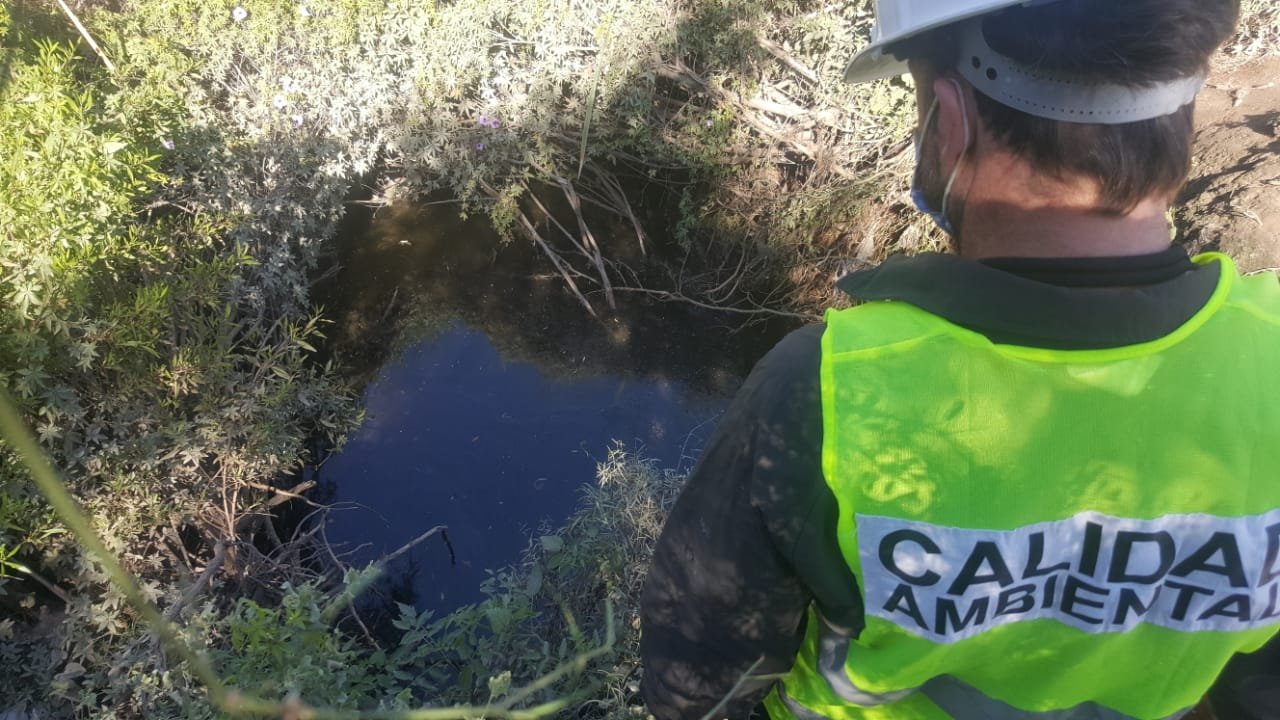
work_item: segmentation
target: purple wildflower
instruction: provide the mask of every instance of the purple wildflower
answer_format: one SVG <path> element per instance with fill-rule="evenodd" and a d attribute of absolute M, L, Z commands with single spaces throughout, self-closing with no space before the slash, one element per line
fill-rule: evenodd
<path fill-rule="evenodd" d="M 301 127 L 303 123 L 303 116 L 295 114 L 291 117 L 294 127 Z"/>
<path fill-rule="evenodd" d="M 486 146 L 484 143 L 476 143 L 475 148 L 476 152 L 482 152 L 485 150 Z"/>

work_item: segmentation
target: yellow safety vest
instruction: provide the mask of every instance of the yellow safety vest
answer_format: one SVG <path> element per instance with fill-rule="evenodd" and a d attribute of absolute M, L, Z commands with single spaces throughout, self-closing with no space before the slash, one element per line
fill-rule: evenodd
<path fill-rule="evenodd" d="M 1280 628 L 1280 286 L 1272 275 L 1241 279 L 1229 258 L 1211 253 L 1194 261 L 1222 269 L 1217 290 L 1203 309 L 1173 333 L 1156 341 L 1113 349 L 1069 351 L 1002 345 L 903 302 L 879 302 L 829 314 L 822 344 L 823 470 L 839 505 L 838 543 L 865 599 L 866 627 L 855 639 L 813 610 L 795 667 L 766 702 L 773 717 L 909 720 L 916 718 L 1176 718 L 1198 703 L 1232 654 L 1261 648 Z"/>

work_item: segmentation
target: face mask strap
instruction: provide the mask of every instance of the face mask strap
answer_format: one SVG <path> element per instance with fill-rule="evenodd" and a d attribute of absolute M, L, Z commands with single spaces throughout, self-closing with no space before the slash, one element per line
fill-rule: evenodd
<path fill-rule="evenodd" d="M 943 216 L 949 218 L 950 200 L 953 188 L 964 160 L 966 158 L 972 144 L 971 131 L 967 110 L 967 106 L 963 89 L 958 81 L 952 78 L 947 78 L 955 87 L 959 100 L 962 114 L 965 142 L 961 153 L 951 173 L 943 194 L 941 211 Z M 935 108 L 937 99 L 935 96 Z"/>

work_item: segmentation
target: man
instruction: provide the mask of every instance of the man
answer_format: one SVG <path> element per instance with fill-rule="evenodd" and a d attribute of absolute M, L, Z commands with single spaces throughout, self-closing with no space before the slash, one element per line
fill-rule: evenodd
<path fill-rule="evenodd" d="M 911 70 L 918 92 L 920 117 L 914 198 L 953 238 L 958 255 L 897 258 L 839 283 L 863 304 L 789 336 L 757 366 L 725 417 L 667 521 L 642 599 L 644 698 L 657 718 L 746 717 L 761 699 L 773 718 L 1160 718 L 1186 715 L 1221 675 L 1214 698 L 1224 718 L 1280 717 L 1277 644 L 1257 653 L 1280 629 L 1280 389 L 1280 287 L 1273 276 L 1243 278 L 1221 254 L 1192 259 L 1170 243 L 1166 212 L 1189 173 L 1194 99 L 1213 53 L 1235 28 L 1239 0 L 878 0 L 876 40 L 848 68 L 854 82 Z"/>

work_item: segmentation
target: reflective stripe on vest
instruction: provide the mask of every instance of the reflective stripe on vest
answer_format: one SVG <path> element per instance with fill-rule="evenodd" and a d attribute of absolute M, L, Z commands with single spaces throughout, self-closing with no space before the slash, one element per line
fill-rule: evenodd
<path fill-rule="evenodd" d="M 796 701 L 786 692 L 785 685 L 780 683 L 776 690 L 779 699 L 793 717 L 799 720 L 830 720 L 825 716 L 817 713 L 805 707 Z M 776 718 L 773 720 L 780 720 Z"/>
<path fill-rule="evenodd" d="M 941 676 L 926 683 L 921 690 L 933 703 L 953 717 L 962 720 L 978 719 L 1003 720 L 1135 720 L 1130 716 L 1091 702 L 1063 710 L 1035 712 L 1021 710 L 988 696 L 977 689 L 949 676 Z M 1193 710 L 1189 708 L 1169 716 L 1163 720 L 1177 720 Z"/>
<path fill-rule="evenodd" d="M 953 677 L 943 676 L 933 679 L 920 688 L 880 694 L 867 692 L 857 687 L 845 672 L 845 664 L 851 639 L 848 634 L 840 631 L 816 610 L 811 616 L 817 619 L 820 628 L 818 670 L 836 695 L 854 705 L 865 708 L 878 707 L 920 692 L 951 717 L 963 720 L 1135 720 L 1130 716 L 1091 702 L 1062 710 L 1037 712 L 1021 710 L 989 696 Z M 798 720 L 817 720 L 825 717 L 802 705 L 787 693 L 784 684 L 779 685 L 779 698 Z M 1192 711 L 1188 708 L 1168 716 L 1165 720 L 1177 720 Z"/>
<path fill-rule="evenodd" d="M 815 611 L 810 617 L 816 617 L 820 626 L 819 633 L 817 670 L 836 695 L 847 702 L 862 707 L 874 707 L 897 701 L 914 693 L 917 689 L 909 689 L 886 693 L 872 693 L 861 689 L 850 679 L 845 669 L 850 647 L 850 637 L 837 629 L 825 619 L 820 612 Z"/>

